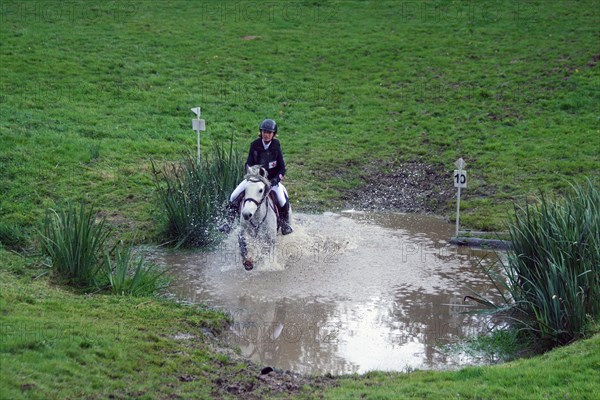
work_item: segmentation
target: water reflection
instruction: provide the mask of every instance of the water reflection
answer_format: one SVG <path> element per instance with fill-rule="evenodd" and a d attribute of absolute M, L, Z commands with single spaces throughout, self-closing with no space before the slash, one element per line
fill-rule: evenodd
<path fill-rule="evenodd" d="M 171 266 L 179 278 L 174 291 L 179 297 L 224 309 L 232 315 L 235 322 L 225 336 L 227 341 L 241 349 L 244 355 L 261 364 L 307 373 L 361 373 L 370 370 L 403 370 L 407 368 L 444 368 L 474 361 L 447 356 L 439 347 L 485 330 L 489 321 L 461 313 L 463 296 L 475 290 L 485 294 L 492 291 L 478 264 L 489 265 L 495 258 L 486 253 L 460 249 L 445 242 L 453 233 L 453 227 L 436 218 L 388 213 L 349 213 L 318 215 L 296 215 L 295 234 L 278 238 L 276 257 L 250 273 L 243 270 L 237 252 L 234 235 L 213 252 L 170 253 L 153 250 L 151 255 L 156 262 Z"/>

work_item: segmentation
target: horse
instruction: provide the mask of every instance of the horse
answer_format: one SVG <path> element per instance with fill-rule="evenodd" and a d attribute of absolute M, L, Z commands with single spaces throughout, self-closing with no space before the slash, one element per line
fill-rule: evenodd
<path fill-rule="evenodd" d="M 268 173 L 265 169 L 259 166 L 247 167 L 245 192 L 241 207 L 240 218 L 241 229 L 238 238 L 239 240 L 240 252 L 245 269 L 249 271 L 253 269 L 255 261 L 263 254 L 262 250 L 273 251 L 278 227 L 277 214 L 276 208 L 272 198 L 269 194 L 271 190 L 271 185 L 267 177 Z M 258 252 L 258 254 L 251 254 L 249 247 L 253 250 Z"/>

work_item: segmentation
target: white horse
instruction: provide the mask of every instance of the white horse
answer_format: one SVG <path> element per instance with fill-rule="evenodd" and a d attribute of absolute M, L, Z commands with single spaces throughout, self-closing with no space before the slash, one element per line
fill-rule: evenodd
<path fill-rule="evenodd" d="M 278 226 L 276 209 L 272 199 L 269 195 L 271 188 L 270 182 L 267 178 L 267 171 L 259 166 L 254 166 L 247 169 L 245 193 L 242 205 L 240 218 L 241 228 L 239 235 L 239 241 L 240 251 L 243 263 L 246 270 L 250 270 L 254 267 L 254 263 L 263 255 L 265 251 L 272 252 L 274 248 Z"/>

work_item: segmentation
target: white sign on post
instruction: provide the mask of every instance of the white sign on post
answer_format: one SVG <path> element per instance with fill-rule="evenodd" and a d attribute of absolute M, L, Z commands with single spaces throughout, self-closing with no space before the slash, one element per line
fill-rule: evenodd
<path fill-rule="evenodd" d="M 201 119 L 193 119 L 192 122 L 192 126 L 193 130 L 198 131 L 205 131 L 205 121 Z"/>
<path fill-rule="evenodd" d="M 206 130 L 205 121 L 206 120 L 200 119 L 201 111 L 200 107 L 196 107 L 191 109 L 192 112 L 195 113 L 197 118 L 192 120 L 192 127 L 197 133 L 197 159 L 198 165 L 200 162 L 200 131 L 204 131 Z"/>
<path fill-rule="evenodd" d="M 457 198 L 457 204 L 456 227 L 456 231 L 455 236 L 458 237 L 459 233 L 460 199 L 461 192 L 461 188 L 467 188 L 467 174 L 465 169 L 466 164 L 463 158 L 459 158 L 455 163 L 455 164 L 458 169 L 454 171 L 453 177 L 454 187 L 458 187 Z"/>
<path fill-rule="evenodd" d="M 464 170 L 454 170 L 454 187 L 461 188 L 466 188 L 467 186 L 467 172 Z"/>

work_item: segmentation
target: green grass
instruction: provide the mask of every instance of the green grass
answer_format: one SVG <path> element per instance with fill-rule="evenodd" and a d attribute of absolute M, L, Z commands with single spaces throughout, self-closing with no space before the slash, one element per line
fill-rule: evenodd
<path fill-rule="evenodd" d="M 28 3 L 3 2 L 1 38 L 0 177 L 0 216 L 15 225 L 30 227 L 54 201 L 67 198 L 76 201 L 85 198 L 103 209 L 123 231 L 138 229 L 141 240 L 152 240 L 158 231 L 152 217 L 157 212 L 149 160 L 177 160 L 181 151 L 194 150 L 196 135 L 191 129 L 191 107 L 200 105 L 207 123 L 201 146 L 233 138 L 244 149 L 256 135 L 258 122 L 267 116 L 275 118 L 281 127 L 280 137 L 288 165 L 288 187 L 296 210 L 340 206 L 339 195 L 365 164 L 398 160 L 417 160 L 438 165 L 447 172 L 449 188 L 454 160 L 463 156 L 471 179 L 463 195 L 468 207 L 460 219 L 467 228 L 500 229 L 514 199 L 522 199 L 541 188 L 559 193 L 566 188 L 563 177 L 575 179 L 598 175 L 600 140 L 597 115 L 598 93 L 598 18 L 594 1 L 554 1 L 546 2 L 497 1 L 487 5 L 468 2 L 434 1 L 420 6 L 415 2 L 304 1 L 260 6 L 255 3 L 175 2 L 144 1 L 123 3 Z M 452 203 L 440 212 L 452 219 Z"/>
<path fill-rule="evenodd" d="M 325 399 L 350 399 L 354 398 L 375 399 L 513 399 L 594 399 L 600 397 L 600 385 L 597 379 L 597 372 L 600 365 L 600 353 L 596 350 L 600 344 L 600 334 L 590 339 L 550 352 L 540 357 L 520 360 L 492 367 L 471 367 L 449 372 L 419 371 L 407 374 L 374 372 L 360 377 L 347 377 L 339 380 L 340 387 L 325 393 Z"/>
<path fill-rule="evenodd" d="M 1 399 L 108 398 L 110 394 L 116 398 L 156 398 L 173 394 L 189 398 L 210 398 L 211 381 L 220 365 L 216 354 L 209 351 L 202 328 L 220 331 L 224 320 L 224 315 L 198 307 L 180 306 L 157 298 L 98 295 L 81 296 L 50 285 L 47 280 L 16 279 L 14 275 L 2 270 L 0 303 L 2 309 L 0 343 L 0 355 L 2 366 Z M 189 342 L 173 339 L 177 335 L 191 335 L 195 340 Z M 184 382 L 178 379 L 183 375 L 196 377 L 193 382 Z"/>
<path fill-rule="evenodd" d="M 436 165 L 447 172 L 449 188 L 455 159 L 464 157 L 470 179 L 463 193 L 462 226 L 475 229 L 501 230 L 514 200 L 522 201 L 541 190 L 560 195 L 569 189 L 566 182 L 599 176 L 600 157 L 598 43 L 600 22 L 596 1 L 379 1 L 324 1 L 223 3 L 208 1 L 54 2 L 1 0 L 0 11 L 0 241 L 15 250 L 24 249 L 46 210 L 68 200 L 92 205 L 122 239 L 156 243 L 161 234 L 161 208 L 155 188 L 151 164 L 179 161 L 182 153 L 195 150 L 196 136 L 191 129 L 192 107 L 201 106 L 208 130 L 202 134 L 202 150 L 233 137 L 235 145 L 246 149 L 264 117 L 276 118 L 288 167 L 286 184 L 296 211 L 339 207 L 341 191 L 361 185 L 358 177 L 366 167 L 414 160 Z M 222 316 L 149 298 L 132 299 L 101 295 L 80 296 L 50 285 L 35 262 L 0 249 L 2 395 L 8 398 L 123 398 L 208 397 L 222 357 L 207 350 L 200 339 L 191 349 L 167 336 L 179 332 L 197 334 L 197 326 L 222 324 Z M 538 357 L 492 368 L 471 368 L 454 372 L 420 372 L 413 374 L 372 374 L 340 380 L 340 389 L 325 392 L 325 398 L 403 398 L 598 398 L 597 380 L 599 336 Z M 454 211 L 451 202 L 439 211 L 451 220 Z M 69 332 L 54 341 L 39 332 Z M 177 377 L 189 373 L 199 379 L 183 383 Z"/>
<path fill-rule="evenodd" d="M 8 224 L 4 222 L 0 222 L 0 244 L 16 251 L 23 250 L 27 245 L 29 241 L 28 235 L 24 232 L 22 228 L 16 225 L 12 224 Z"/>

